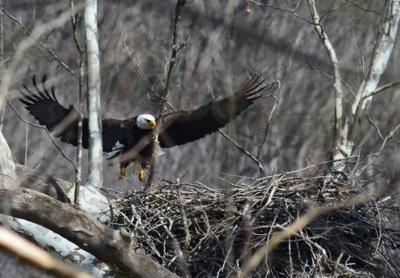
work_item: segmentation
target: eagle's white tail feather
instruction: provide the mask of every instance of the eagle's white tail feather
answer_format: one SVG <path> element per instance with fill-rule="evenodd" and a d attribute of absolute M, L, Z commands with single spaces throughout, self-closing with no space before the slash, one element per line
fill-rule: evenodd
<path fill-rule="evenodd" d="M 123 145 L 118 142 L 120 141 L 117 141 L 114 146 L 112 150 L 108 152 L 104 152 L 103 154 L 104 158 L 108 160 L 115 157 L 116 156 L 120 154 L 123 148 Z"/>

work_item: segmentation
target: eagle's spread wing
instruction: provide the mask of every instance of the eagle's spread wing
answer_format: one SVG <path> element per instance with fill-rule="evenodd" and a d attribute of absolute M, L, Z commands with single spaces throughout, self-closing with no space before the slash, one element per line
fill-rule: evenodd
<path fill-rule="evenodd" d="M 260 76 L 253 76 L 242 83 L 238 91 L 228 97 L 218 100 L 212 101 L 205 105 L 193 110 L 174 112 L 165 116 L 161 120 L 162 127 L 159 136 L 160 147 L 171 147 L 187 143 L 201 138 L 211 133 L 215 132 L 220 128 L 224 127 L 231 120 L 244 111 L 257 99 L 262 96 L 262 92 L 266 87 L 263 85 L 264 81 Z"/>
<path fill-rule="evenodd" d="M 77 146 L 77 137 L 79 115 L 78 111 L 71 106 L 68 109 L 59 103 L 55 95 L 54 86 L 49 93 L 45 85 L 46 79 L 44 75 L 40 89 L 37 83 L 34 75 L 32 82 L 36 92 L 32 92 L 24 83 L 23 85 L 25 92 L 21 91 L 22 96 L 20 100 L 33 117 L 38 121 L 40 125 L 46 126 L 49 131 L 53 132 L 55 136 L 60 138 L 64 142 Z M 133 121 L 132 119 L 123 120 L 105 119 L 102 121 L 103 129 L 103 151 L 110 152 L 118 141 L 123 144 L 127 144 L 129 140 L 129 135 L 131 131 L 130 127 Z M 88 119 L 84 117 L 82 131 L 82 146 L 87 149 L 89 136 L 88 127 Z"/>
<path fill-rule="evenodd" d="M 34 75 L 32 81 L 35 92 L 32 92 L 24 83 L 23 86 L 26 92 L 20 91 L 22 96 L 19 100 L 23 103 L 32 116 L 38 121 L 40 125 L 46 126 L 48 130 L 56 133 L 55 136 L 60 137 L 62 141 L 75 145 L 77 145 L 77 126 L 79 114 L 72 106 L 66 108 L 59 103 L 55 95 L 54 87 L 51 88 L 51 92 L 49 92 L 45 85 L 46 79 L 46 75 L 42 79 L 41 89 L 39 88 Z M 87 126 L 87 119 L 85 125 Z"/>

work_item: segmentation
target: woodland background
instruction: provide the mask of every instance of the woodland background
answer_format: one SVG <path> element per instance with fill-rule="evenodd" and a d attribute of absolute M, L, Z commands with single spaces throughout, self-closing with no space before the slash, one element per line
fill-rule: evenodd
<path fill-rule="evenodd" d="M 280 1 L 267 1 L 265 6 L 250 6 L 250 13 L 246 12 L 247 1 L 190 1 L 182 10 L 182 20 L 178 28 L 179 42 L 187 43 L 174 75 L 170 103 L 180 110 L 205 103 L 215 97 L 228 95 L 253 71 L 261 72 L 268 81 L 280 80 L 280 88 L 270 91 L 279 101 L 271 120 L 265 143 L 261 146 L 269 114 L 275 102 L 274 98 L 264 97 L 224 130 L 253 155 L 258 153 L 267 173 L 286 171 L 329 159 L 333 133 L 334 99 L 331 89 L 332 79 L 328 57 L 312 26 L 289 13 L 272 7 L 280 5 Z M 157 113 L 157 106 L 151 101 L 162 88 L 169 54 L 174 1 L 102 1 L 98 10 L 100 35 L 103 117 L 123 118 L 145 112 Z M 320 1 L 319 7 L 324 26 L 338 54 L 345 85 L 345 102 L 352 103 L 354 91 L 363 77 L 370 58 L 384 1 Z M 179 176 L 191 181 L 221 183 L 216 178 L 224 174 L 254 176 L 258 175 L 258 166 L 219 134 L 213 134 L 202 140 L 166 151 L 159 159 L 160 175 L 173 179 Z M 22 82 L 29 83 L 33 74 L 40 76 L 45 73 L 55 80 L 57 96 L 66 107 L 73 103 L 77 108 L 78 94 L 77 74 L 78 70 L 77 53 L 72 37 L 72 28 L 67 24 L 65 28 L 57 29 L 41 40 L 66 64 L 73 70 L 74 74 L 64 68 L 41 47 L 31 48 L 15 78 L 11 98 L 18 98 Z M 53 145 L 44 130 L 26 126 L 8 106 L 5 115 L 5 134 L 18 161 L 52 175 L 73 181 L 73 170 Z M 45 22 L 54 18 L 65 10 L 67 3 L 63 1 L 4 1 L 4 7 L 28 29 L 37 21 Z M 399 95 L 394 87 L 375 97 L 368 111 L 369 116 L 385 136 L 398 121 Z M 371 153 L 380 146 L 381 140 L 375 127 L 365 120 L 356 153 Z M 18 24 L 3 15 L 4 29 L 4 56 L 13 51 L 13 46 L 25 37 Z M 383 77 L 382 83 L 395 81 L 399 70 L 398 60 L 399 50 L 395 47 L 390 64 Z M 117 166 L 106 166 L 105 185 L 117 184 Z M 288 3 L 300 17 L 309 18 L 309 11 L 304 2 Z M 398 139 L 394 137 L 383 156 L 397 156 Z M 153 88 L 154 93 L 145 85 L 137 70 L 138 65 Z M 11 100 L 26 119 L 32 120 L 17 100 Z M 74 148 L 61 144 L 69 157 L 74 158 Z M 137 183 L 136 174 L 130 174 L 127 181 Z"/>
<path fill-rule="evenodd" d="M 178 26 L 178 42 L 185 44 L 173 75 L 169 101 L 176 109 L 186 109 L 232 93 L 249 74 L 259 71 L 268 82 L 280 83 L 223 130 L 261 162 L 267 175 L 294 170 L 329 160 L 332 152 L 335 98 L 332 89 L 333 79 L 330 60 L 310 21 L 311 17 L 306 1 L 246 1 L 242 0 L 220 1 L 208 1 L 192 0 L 181 9 L 181 20 Z M 116 1 L 99 1 L 98 11 L 103 117 L 123 118 L 145 112 L 158 113 L 158 96 L 165 86 L 166 69 L 170 54 L 175 1 Z M 316 1 L 324 28 L 338 55 L 345 95 L 344 100 L 349 112 L 356 92 L 367 72 L 386 1 L 362 0 Z M 157 161 L 157 180 L 163 178 L 174 181 L 178 177 L 185 182 L 206 184 L 211 187 L 226 187 L 228 182 L 236 182 L 244 177 L 259 177 L 259 170 L 257 165 L 222 136 L 217 133 L 196 142 L 167 150 Z M 27 52 L 13 79 L 8 98 L 26 120 L 34 122 L 17 99 L 23 83 L 29 84 L 33 74 L 40 76 L 46 73 L 56 87 L 57 97 L 66 106 L 78 104 L 79 55 L 75 46 L 71 24 L 67 22 L 63 28 L 56 29 L 40 39 L 40 43 Z M 3 132 L 10 146 L 16 161 L 43 173 L 74 182 L 74 169 L 63 157 L 44 131 L 22 121 L 8 104 L 3 116 Z M 69 1 L 2 1 L 3 6 L 0 54 L 3 68 L 15 47 L 38 22 L 47 22 L 56 18 L 69 8 Z M 383 139 L 400 121 L 399 109 L 400 101 L 399 87 L 394 86 L 373 97 L 367 112 L 367 119 L 362 122 L 354 153 L 360 156 L 360 166 L 368 163 L 368 155 L 377 152 L 382 145 Z M 400 135 L 395 133 L 362 181 L 367 184 L 370 179 L 383 182 L 398 172 Z M 111 166 L 104 162 L 104 187 L 123 191 L 141 186 L 132 167 L 128 169 L 127 181 L 118 181 L 118 165 Z M 399 80 L 399 48 L 397 39 L 389 64 L 381 79 L 381 85 Z M 58 142 L 69 158 L 74 159 L 76 151 L 73 147 Z M 393 225 L 397 225 L 399 215 L 393 215 Z M 80 17 L 77 28 L 84 28 Z"/>

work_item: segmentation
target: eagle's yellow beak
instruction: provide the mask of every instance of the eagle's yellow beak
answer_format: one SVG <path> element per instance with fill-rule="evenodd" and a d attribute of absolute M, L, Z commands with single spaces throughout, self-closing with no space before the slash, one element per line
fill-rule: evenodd
<path fill-rule="evenodd" d="M 149 123 L 151 127 L 155 127 L 156 125 L 156 121 L 154 120 L 150 120 Z"/>

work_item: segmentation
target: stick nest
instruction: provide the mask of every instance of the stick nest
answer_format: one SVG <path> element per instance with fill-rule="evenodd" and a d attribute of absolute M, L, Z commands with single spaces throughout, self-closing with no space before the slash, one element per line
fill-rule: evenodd
<path fill-rule="evenodd" d="M 349 198 L 362 192 L 362 188 L 355 186 L 343 173 L 337 173 L 330 177 L 319 176 L 308 178 L 278 176 L 256 180 L 248 184 L 234 184 L 228 189 L 218 190 L 199 184 L 167 184 L 151 192 L 134 191 L 114 203 L 115 216 L 112 224 L 115 228 L 127 227 L 141 248 L 161 264 L 180 275 L 196 277 L 227 277 L 237 272 L 246 260 L 253 255 L 254 251 L 266 243 L 273 233 L 281 231 L 283 227 L 294 221 L 311 206 L 321 206 Z M 356 208 L 338 211 L 328 216 L 321 217 L 275 249 L 259 267 L 252 272 L 252 277 L 304 277 L 318 275 L 345 277 L 395 277 L 400 271 L 400 267 L 394 262 L 400 257 L 396 250 L 400 241 L 399 232 L 392 228 L 388 218 L 398 211 L 393 197 L 388 200 L 366 204 Z"/>

